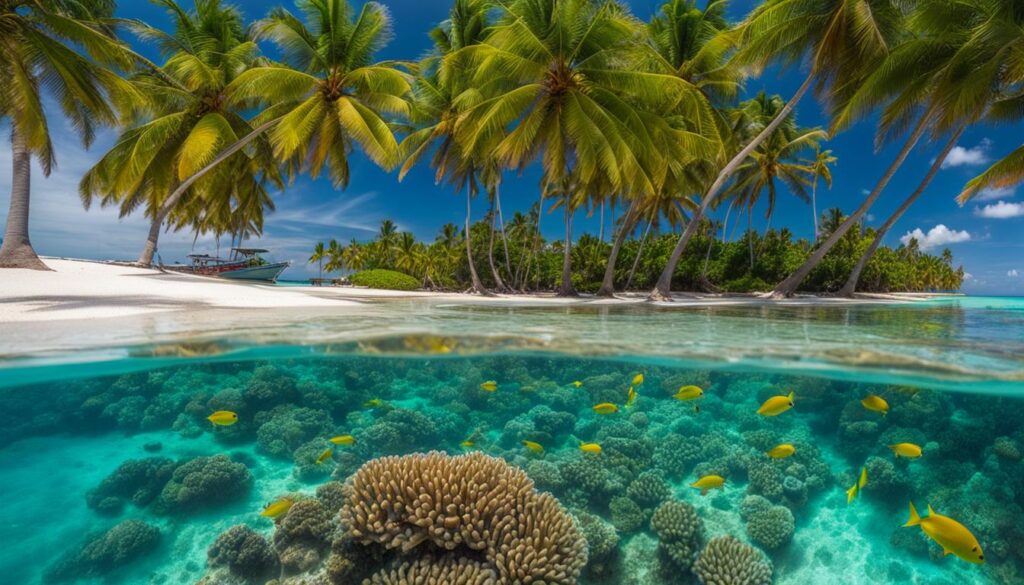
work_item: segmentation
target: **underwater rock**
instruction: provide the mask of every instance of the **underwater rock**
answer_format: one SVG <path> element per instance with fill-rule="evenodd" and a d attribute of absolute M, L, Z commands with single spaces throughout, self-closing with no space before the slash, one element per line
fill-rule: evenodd
<path fill-rule="evenodd" d="M 47 571 L 46 578 L 47 582 L 62 582 L 75 580 L 84 577 L 100 577 L 110 573 L 154 551 L 160 542 L 160 532 L 157 528 L 138 520 L 126 520 L 103 532 L 89 537 L 79 550 L 69 552 Z"/>
<path fill-rule="evenodd" d="M 610 517 L 613 525 L 618 531 L 625 533 L 637 532 L 645 522 L 646 516 L 642 508 L 630 498 L 623 496 L 618 496 L 611 499 L 609 506 Z"/>
<path fill-rule="evenodd" d="M 747 533 L 753 542 L 767 549 L 775 549 L 789 543 L 792 538 L 795 527 L 795 519 L 791 511 L 786 506 L 771 505 L 766 508 L 756 510 L 746 515 L 747 522 L 746 527 Z"/>
<path fill-rule="evenodd" d="M 129 500 L 137 507 L 145 507 L 153 501 L 171 478 L 177 465 L 174 461 L 166 458 L 155 457 L 145 459 L 125 461 L 96 487 L 86 494 L 86 502 L 89 507 L 105 514 L 115 514 L 120 512 L 125 501 Z"/>
<path fill-rule="evenodd" d="M 255 419 L 257 426 L 257 447 L 263 452 L 271 456 L 286 459 L 292 458 L 293 452 L 305 443 L 318 437 L 329 437 L 334 426 L 329 414 L 326 411 L 288 405 L 279 406 L 268 412 L 260 412 Z"/>
<path fill-rule="evenodd" d="M 163 488 L 154 505 L 155 512 L 165 514 L 181 514 L 225 503 L 238 498 L 248 491 L 252 483 L 252 476 L 245 464 L 234 462 L 223 454 L 210 457 L 198 457 L 182 464 L 175 469 L 170 479 Z"/>
<path fill-rule="evenodd" d="M 703 538 L 703 524 L 692 505 L 678 501 L 672 500 L 663 503 L 655 511 L 650 521 L 651 530 L 657 534 L 659 541 L 659 552 L 663 560 L 667 560 L 672 566 L 662 568 L 662 573 L 671 574 L 674 570 L 689 570 Z"/>
<path fill-rule="evenodd" d="M 693 566 L 693 570 L 702 585 L 770 585 L 772 581 L 772 565 L 757 549 L 740 541 L 732 536 L 720 536 L 711 540 L 699 555 Z"/>
<path fill-rule="evenodd" d="M 503 461 L 480 453 L 455 456 L 433 452 L 399 457 L 384 457 L 368 461 L 346 484 L 349 497 L 341 511 L 342 522 L 352 537 L 362 544 L 379 544 L 408 553 L 427 543 L 433 546 L 420 549 L 439 548 L 473 560 L 479 559 L 499 577 L 501 584 L 527 585 L 540 581 L 553 585 L 574 585 L 587 559 L 586 541 L 572 518 L 550 494 L 537 492 L 526 474 Z"/>
<path fill-rule="evenodd" d="M 246 579 L 254 579 L 263 576 L 268 576 L 276 570 L 278 563 L 277 555 L 264 537 L 246 525 L 236 525 L 221 533 L 207 551 L 209 567 L 227 567 L 230 573 Z"/>

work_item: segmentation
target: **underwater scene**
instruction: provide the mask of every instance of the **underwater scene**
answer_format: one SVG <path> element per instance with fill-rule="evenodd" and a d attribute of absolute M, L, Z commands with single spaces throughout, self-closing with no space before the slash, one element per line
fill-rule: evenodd
<path fill-rule="evenodd" d="M 258 345 L 206 340 L 122 348 L 102 359 L 12 355 L 0 370 L 0 484 L 7 507 L 0 528 L 0 573 L 5 584 L 71 583 L 201 585 L 471 584 L 572 585 L 916 583 L 921 584 L 1024 583 L 1024 384 L 1020 377 L 1022 306 L 981 309 L 902 308 L 870 350 L 897 345 L 896 330 L 913 332 L 921 342 L 907 352 L 949 362 L 950 370 L 915 376 L 906 353 L 867 369 L 844 352 L 845 368 L 816 359 L 812 368 L 769 367 L 759 360 L 697 360 L 612 351 L 569 353 L 527 338 L 447 335 L 451 319 L 426 332 L 369 336 L 355 343 Z M 747 347 L 796 327 L 810 332 L 851 322 L 869 335 L 870 309 L 818 313 L 821 323 L 750 309 L 767 330 L 748 329 Z M 710 318 L 703 310 L 681 318 L 654 312 L 647 336 L 674 343 L 698 330 L 681 325 Z M 580 319 L 576 334 L 592 326 L 595 317 L 526 309 L 502 314 L 525 330 L 549 319 Z M 971 354 L 963 345 L 988 328 L 999 342 Z M 601 337 L 608 344 L 620 336 L 614 326 Z M 952 370 L 955 361 L 973 364 L 974 370 Z M 983 364 L 990 364 L 991 383 L 985 383 Z M 496 319 L 483 310 L 475 319 Z"/>

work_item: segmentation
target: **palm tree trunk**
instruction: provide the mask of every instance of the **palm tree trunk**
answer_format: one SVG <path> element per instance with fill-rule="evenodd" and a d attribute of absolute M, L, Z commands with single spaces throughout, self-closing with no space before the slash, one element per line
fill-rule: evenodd
<path fill-rule="evenodd" d="M 855 291 L 862 272 L 876 251 L 886 234 L 922 194 L 933 179 L 966 127 L 961 125 L 952 135 L 943 150 L 935 160 L 927 173 L 917 188 L 885 222 L 877 231 L 873 240 L 867 250 L 857 262 L 845 284 L 838 292 L 839 296 L 852 296 Z"/>
<path fill-rule="evenodd" d="M 600 221 L 599 236 L 599 240 L 602 244 L 604 242 L 605 230 L 605 209 L 606 201 L 602 199 L 600 209 Z"/>
<path fill-rule="evenodd" d="M 488 257 L 489 267 L 492 273 L 492 276 L 495 282 L 495 288 L 500 292 L 506 292 L 506 287 L 495 265 L 493 256 L 494 248 L 496 225 L 496 212 L 493 198 L 491 202 L 490 219 L 490 230 L 488 246 Z"/>
<path fill-rule="evenodd" d="M 565 297 L 578 296 L 572 284 L 571 248 L 572 240 L 571 224 L 572 218 L 571 208 L 567 195 L 564 208 L 565 238 L 563 256 L 562 282 L 557 295 Z"/>
<path fill-rule="evenodd" d="M 897 156 L 892 162 L 871 193 L 862 203 L 859 208 L 844 221 L 814 252 L 802 266 L 776 286 L 771 295 L 775 298 L 783 298 L 792 296 L 804 279 L 821 261 L 824 257 L 849 229 L 858 223 L 878 198 L 888 183 L 914 147 L 927 128 L 931 116 L 929 111 L 922 115 L 916 127 Z"/>
<path fill-rule="evenodd" d="M 646 227 L 639 245 L 637 254 L 632 265 L 624 290 L 628 290 L 630 287 L 634 277 L 640 259 L 642 255 L 643 249 L 649 233 L 655 220 L 651 219 Z"/>
<path fill-rule="evenodd" d="M 816 173 L 812 185 L 812 211 L 813 217 L 814 237 L 814 241 L 816 243 L 819 235 L 818 220 L 818 215 L 816 209 L 816 189 L 818 182 L 818 176 Z"/>
<path fill-rule="evenodd" d="M 465 221 L 465 244 L 468 263 L 471 279 L 471 292 L 484 295 L 488 294 L 478 276 L 473 260 L 471 245 L 471 189 L 467 185 L 467 192 L 466 196 L 467 206 L 467 211 Z"/>
<path fill-rule="evenodd" d="M 633 216 L 638 205 L 638 199 L 634 199 L 630 206 L 616 235 L 607 263 L 601 286 L 597 292 L 597 296 L 608 297 L 614 296 L 614 275 L 617 258 L 626 237 L 632 229 L 633 220 Z"/>
<path fill-rule="evenodd" d="M 31 154 L 27 147 L 24 137 L 15 124 L 11 133 L 12 163 L 12 172 L 10 204 L 2 246 L 0 246 L 0 268 L 17 268 L 48 271 L 49 269 L 39 258 L 32 246 L 29 236 L 29 224 L 31 168 Z"/>
<path fill-rule="evenodd" d="M 754 248 L 753 239 L 752 214 L 752 206 L 748 205 L 748 233 L 747 233 L 749 253 L 750 269 L 752 274 L 754 266 Z"/>
<path fill-rule="evenodd" d="M 758 146 L 773 133 L 792 112 L 797 104 L 811 87 L 817 72 L 813 69 L 797 91 L 769 124 L 734 157 L 729 162 L 721 171 L 702 199 L 701 205 L 683 232 L 672 253 L 666 266 L 649 296 L 650 301 L 671 301 L 671 282 L 676 268 L 686 247 L 696 230 L 707 209 L 737 169 Z"/>
<path fill-rule="evenodd" d="M 500 181 L 495 188 L 495 202 L 497 210 L 499 226 L 502 239 L 505 258 L 505 267 L 508 275 L 511 279 L 512 275 L 507 235 L 504 222 L 500 198 Z"/>
<path fill-rule="evenodd" d="M 176 188 L 169 197 L 164 202 L 159 209 L 156 216 L 152 219 L 146 243 L 138 259 L 137 264 L 143 267 L 151 267 L 154 256 L 158 248 L 158 241 L 163 223 L 166 218 L 178 203 L 184 194 L 184 191 Z"/>

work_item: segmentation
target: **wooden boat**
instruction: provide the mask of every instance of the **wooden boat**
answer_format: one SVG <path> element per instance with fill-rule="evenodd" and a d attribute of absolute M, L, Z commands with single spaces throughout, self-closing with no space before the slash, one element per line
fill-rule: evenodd
<path fill-rule="evenodd" d="M 193 254 L 188 256 L 191 261 L 188 271 L 196 274 L 221 277 L 226 279 L 275 282 L 282 272 L 290 266 L 290 262 L 274 263 L 269 262 L 259 255 L 268 253 L 268 250 L 252 248 L 232 248 L 231 258 L 225 259 L 203 254 Z"/>

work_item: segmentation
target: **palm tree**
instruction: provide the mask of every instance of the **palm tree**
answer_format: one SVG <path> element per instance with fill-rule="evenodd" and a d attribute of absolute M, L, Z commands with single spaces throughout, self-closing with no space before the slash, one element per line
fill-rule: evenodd
<path fill-rule="evenodd" d="M 400 236 L 397 226 L 391 219 L 384 219 L 381 223 L 376 240 L 376 244 L 385 261 L 390 265 L 394 262 L 394 251 L 399 242 Z"/>
<path fill-rule="evenodd" d="M 128 69 L 133 65 L 133 54 L 117 41 L 102 22 L 113 14 L 114 3 L 108 0 L 51 0 L 35 1 L 0 2 L 0 119 L 7 119 L 11 125 L 12 174 L 10 206 L 0 253 L 0 267 L 48 270 L 36 254 L 29 237 L 31 159 L 36 157 L 45 177 L 49 175 L 56 161 L 44 99 L 51 96 L 87 147 L 92 143 L 97 125 L 112 125 L 131 114 L 145 99 L 106 66 Z"/>
<path fill-rule="evenodd" d="M 803 82 L 772 121 L 725 165 L 703 195 L 700 208 L 679 239 L 650 296 L 651 300 L 669 301 L 672 277 L 684 250 L 700 224 L 700 220 L 739 167 L 772 132 L 789 116 L 796 105 L 816 83 L 819 92 L 832 102 L 839 102 L 855 88 L 858 80 L 864 77 L 874 63 L 885 56 L 894 40 L 902 33 L 902 13 L 892 0 L 819 0 L 815 1 L 765 0 L 730 35 L 739 47 L 733 63 L 760 69 L 775 61 L 785 65 L 795 65 L 807 59 L 811 65 Z"/>
<path fill-rule="evenodd" d="M 227 106 L 226 85 L 257 62 L 255 41 L 245 36 L 242 17 L 236 8 L 223 6 L 218 1 L 196 2 L 196 10 L 189 13 L 172 0 L 163 1 L 176 26 L 173 36 L 135 23 L 133 29 L 145 38 L 157 39 L 168 58 L 163 68 L 136 76 L 132 83 L 152 99 L 152 118 L 122 133 L 115 145 L 80 181 L 80 194 L 87 209 L 97 197 L 103 206 L 117 204 L 123 217 L 144 204 L 151 219 L 148 237 L 137 262 L 144 267 L 151 264 L 165 220 L 177 229 L 199 223 L 201 233 L 211 226 L 212 218 L 220 217 L 224 228 L 233 233 L 231 216 L 238 220 L 241 207 L 232 211 L 232 202 L 245 206 L 244 215 L 262 225 L 263 208 L 274 206 L 263 186 L 267 179 L 281 187 L 279 171 L 265 139 L 257 142 L 251 156 L 239 152 L 224 167 L 189 190 L 177 190 L 179 183 L 211 160 L 219 148 L 252 131 L 239 109 Z"/>
<path fill-rule="evenodd" d="M 314 247 L 313 252 L 308 261 L 310 263 L 317 262 L 319 270 L 319 277 L 322 278 L 323 272 L 323 261 L 328 255 L 328 250 L 322 241 L 318 241 Z"/>
<path fill-rule="evenodd" d="M 479 192 L 479 177 L 486 165 L 463 149 L 455 136 L 456 124 L 461 114 L 459 100 L 468 90 L 468 63 L 458 57 L 460 52 L 481 42 L 489 26 L 487 16 L 489 0 L 455 0 L 449 19 L 430 32 L 435 45 L 434 53 L 419 64 L 419 71 L 413 87 L 413 118 L 416 128 L 402 143 L 401 150 L 404 161 L 399 173 L 400 181 L 424 155 L 433 150 L 431 164 L 435 170 L 435 182 L 446 180 L 458 191 L 466 189 L 465 248 L 471 279 L 471 290 L 478 294 L 488 294 L 479 277 L 473 260 L 471 237 L 472 200 Z M 491 176 L 495 182 L 499 179 L 494 172 Z"/>
<path fill-rule="evenodd" d="M 821 150 L 820 147 L 815 147 L 815 157 L 803 163 L 811 169 L 812 180 L 811 199 L 815 241 L 817 240 L 820 234 L 818 227 L 818 215 L 816 203 L 816 193 L 819 179 L 823 179 L 830 190 L 832 186 L 832 178 L 831 167 L 837 163 L 838 159 L 833 155 L 831 150 Z"/>
<path fill-rule="evenodd" d="M 327 262 L 325 266 L 328 272 L 335 272 L 345 268 L 343 257 L 344 251 L 344 247 L 336 240 L 332 238 L 329 243 L 325 252 L 327 260 Z"/>
<path fill-rule="evenodd" d="M 408 77 L 392 62 L 374 63 L 374 56 L 391 38 L 391 20 L 388 11 L 378 2 L 366 2 L 357 14 L 347 0 L 298 0 L 304 19 L 300 19 L 284 8 L 277 8 L 252 26 L 256 40 L 270 40 L 280 47 L 284 62 L 248 69 L 225 88 L 230 107 L 266 106 L 251 122 L 253 130 L 219 152 L 206 164 L 185 179 L 169 197 L 178 196 L 204 175 L 267 132 L 276 157 L 287 164 L 290 175 L 307 169 L 315 179 L 325 166 L 335 186 L 347 187 L 349 176 L 348 154 L 357 146 L 373 162 L 388 170 L 398 163 L 398 145 L 386 116 L 409 114 L 409 106 L 404 97 L 411 88 Z"/>

